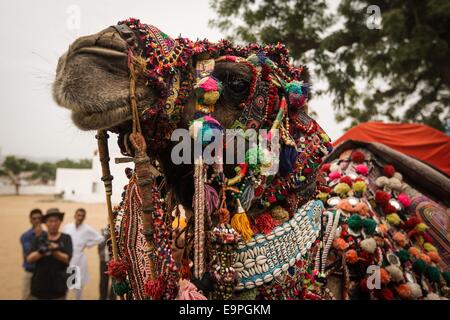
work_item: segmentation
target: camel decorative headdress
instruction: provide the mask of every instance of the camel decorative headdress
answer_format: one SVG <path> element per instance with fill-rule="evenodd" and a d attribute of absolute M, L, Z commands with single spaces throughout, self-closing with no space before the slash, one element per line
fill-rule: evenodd
<path fill-rule="evenodd" d="M 116 276 L 116 289 L 123 294 L 128 291 L 127 280 L 130 284 L 134 298 L 172 299 L 179 295 L 179 278 L 193 282 L 207 297 L 230 300 L 240 290 L 259 288 L 262 295 L 266 295 L 264 288 L 276 288 L 285 299 L 299 292 L 288 283 L 300 283 L 307 273 L 309 252 L 320 233 L 323 206 L 321 202 L 312 200 L 317 193 L 316 172 L 323 156 L 332 150 L 329 138 L 315 121 L 306 115 L 307 102 L 310 95 L 309 83 L 301 79 L 306 67 L 295 68 L 290 64 L 287 50 L 282 44 L 262 46 L 254 44 L 243 47 L 234 47 L 228 40 L 212 44 L 206 40 L 193 42 L 185 38 L 172 39 L 154 26 L 142 24 L 136 18 L 120 22 L 115 28 L 129 45 L 130 92 L 133 117 L 133 132 L 130 136 L 136 168 L 125 193 L 124 200 L 115 218 L 120 230 L 116 259 L 111 263 L 111 274 Z M 179 127 L 184 107 L 194 91 L 196 99 L 195 111 L 189 130 L 194 141 L 200 139 L 204 146 L 213 141 L 213 131 L 223 131 L 222 125 L 213 117 L 216 104 L 220 101 L 224 86 L 214 74 L 215 65 L 220 63 L 236 63 L 248 68 L 252 76 L 249 82 L 241 85 L 247 96 L 240 105 L 241 115 L 232 124 L 232 129 L 266 129 L 268 134 L 262 137 L 267 141 L 279 131 L 281 145 L 279 157 L 269 146 L 251 148 L 246 151 L 245 161 L 235 166 L 236 177 L 225 177 L 222 164 L 206 165 L 202 158 L 195 159 L 193 208 L 194 216 L 183 230 L 187 238 L 185 251 L 181 266 L 172 258 L 172 210 L 176 207 L 167 201 L 167 195 L 151 174 L 150 165 L 152 156 L 169 145 L 172 132 Z M 150 87 L 158 93 L 158 102 L 141 110 L 137 110 L 134 92 L 134 83 L 138 77 L 144 78 Z M 279 169 L 272 173 L 266 169 L 274 160 L 279 161 Z M 144 245 L 146 252 L 129 249 L 137 244 Z M 273 279 L 284 279 L 282 288 Z M 249 210 L 256 212 L 252 217 L 245 213 Z M 130 148 L 124 148 L 124 153 L 130 154 Z"/>

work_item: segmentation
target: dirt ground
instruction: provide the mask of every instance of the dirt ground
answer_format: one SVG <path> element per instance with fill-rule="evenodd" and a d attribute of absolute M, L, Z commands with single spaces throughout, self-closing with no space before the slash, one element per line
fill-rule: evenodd
<path fill-rule="evenodd" d="M 51 196 L 0 196 L 0 282 L 2 286 L 2 290 L 0 290 L 0 299 L 21 299 L 21 285 L 23 270 L 21 266 L 22 260 L 22 254 L 19 239 L 21 234 L 30 227 L 28 215 L 31 209 L 35 208 L 39 208 L 45 212 L 48 208 L 55 207 L 66 213 L 63 224 L 73 222 L 73 217 L 74 211 L 81 206 L 87 210 L 87 214 L 86 223 L 98 230 L 107 225 L 107 213 L 105 204 L 90 204 L 62 201 L 64 200 L 56 200 Z M 96 246 L 86 250 L 88 261 L 90 280 L 84 291 L 84 299 L 91 299 L 96 300 L 99 296 L 99 258 Z M 70 291 L 67 299 L 73 299 L 73 295 Z"/>

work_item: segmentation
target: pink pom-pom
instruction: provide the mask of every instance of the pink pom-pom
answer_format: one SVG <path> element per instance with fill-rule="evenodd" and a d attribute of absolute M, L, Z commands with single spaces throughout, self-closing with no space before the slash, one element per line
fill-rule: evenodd
<path fill-rule="evenodd" d="M 329 175 L 328 175 L 331 180 L 339 179 L 341 177 L 341 173 L 337 171 L 332 171 L 334 172 L 330 172 Z"/>
<path fill-rule="evenodd" d="M 212 77 L 207 77 L 203 79 L 198 82 L 197 87 L 202 89 L 204 92 L 217 91 L 219 90 L 218 81 Z"/>
<path fill-rule="evenodd" d="M 205 122 L 213 123 L 219 126 L 221 126 L 220 122 L 219 122 L 214 118 L 208 115 L 206 115 L 202 118 L 206 121 Z"/>
<path fill-rule="evenodd" d="M 360 164 L 355 167 L 357 173 L 362 175 L 367 176 L 368 174 L 368 167 L 365 165 Z"/>
<path fill-rule="evenodd" d="M 407 194 L 403 193 L 402 193 L 398 195 L 397 200 L 406 208 L 410 206 L 411 204 L 411 200 Z"/>

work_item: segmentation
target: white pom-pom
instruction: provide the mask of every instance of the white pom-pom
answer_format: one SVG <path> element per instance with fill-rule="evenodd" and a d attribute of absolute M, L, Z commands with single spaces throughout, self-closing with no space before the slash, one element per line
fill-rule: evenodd
<path fill-rule="evenodd" d="M 342 171 L 340 167 L 337 163 L 335 163 L 331 165 L 330 168 L 330 172 L 340 172 Z"/>
<path fill-rule="evenodd" d="M 420 285 L 416 283 L 408 282 L 407 284 L 411 291 L 411 298 L 414 299 L 420 298 L 422 295 L 422 291 Z"/>
<path fill-rule="evenodd" d="M 401 181 L 403 180 L 403 175 L 402 177 L 401 173 L 397 172 L 395 172 L 393 176 L 393 178 L 395 178 Z"/>
<path fill-rule="evenodd" d="M 384 176 L 382 176 L 378 177 L 375 181 L 375 184 L 379 187 L 381 188 L 385 186 L 388 182 L 389 180 L 388 178 Z"/>
<path fill-rule="evenodd" d="M 432 293 L 428 293 L 428 295 L 423 299 L 426 300 L 441 300 L 441 298 L 438 294 L 434 293 L 430 292 Z"/>
<path fill-rule="evenodd" d="M 387 272 L 388 271 L 391 276 L 392 280 L 396 282 L 400 282 L 404 280 L 404 278 L 402 270 L 398 267 L 394 265 L 390 265 L 386 267 Z"/>
<path fill-rule="evenodd" d="M 190 126 L 189 127 L 189 132 L 191 137 L 196 141 L 197 141 L 198 135 L 201 130 L 202 130 L 203 122 L 195 120 L 194 120 Z"/>
<path fill-rule="evenodd" d="M 377 245 L 376 246 L 376 242 L 373 238 L 369 238 L 362 241 L 361 241 L 360 245 L 363 250 L 369 253 L 374 253 L 376 249 Z"/>
<path fill-rule="evenodd" d="M 394 178 L 390 178 L 388 184 L 389 188 L 393 190 L 401 190 L 402 184 L 400 180 L 399 179 L 392 177 Z"/>

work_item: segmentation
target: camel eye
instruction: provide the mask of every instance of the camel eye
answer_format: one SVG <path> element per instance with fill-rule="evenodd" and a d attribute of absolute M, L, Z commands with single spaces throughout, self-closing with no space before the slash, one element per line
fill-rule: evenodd
<path fill-rule="evenodd" d="M 248 81 L 245 79 L 240 78 L 236 78 L 228 82 L 228 87 L 234 94 L 239 95 L 243 94 L 248 89 L 249 85 Z"/>

